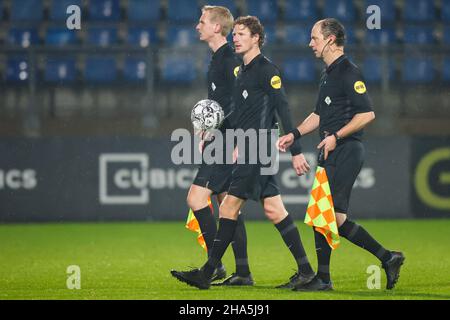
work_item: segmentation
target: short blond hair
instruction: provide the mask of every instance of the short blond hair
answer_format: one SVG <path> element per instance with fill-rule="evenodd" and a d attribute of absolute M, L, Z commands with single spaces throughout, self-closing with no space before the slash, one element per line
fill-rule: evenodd
<path fill-rule="evenodd" d="M 213 22 L 219 23 L 222 27 L 222 31 L 221 32 L 222 36 L 227 37 L 233 28 L 234 20 L 233 16 L 228 8 L 221 6 L 216 6 L 206 5 L 202 7 L 202 13 L 206 12 L 210 12 L 210 20 Z"/>

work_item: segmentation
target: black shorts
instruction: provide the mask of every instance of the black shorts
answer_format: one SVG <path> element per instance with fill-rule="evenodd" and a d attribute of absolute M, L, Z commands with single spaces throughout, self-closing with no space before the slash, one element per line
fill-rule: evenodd
<path fill-rule="evenodd" d="M 349 140 L 336 147 L 328 156 L 328 158 L 325 162 L 325 169 L 330 183 L 330 187 L 334 205 L 336 212 L 347 214 L 349 205 L 350 198 L 353 186 L 360 171 L 363 165 L 365 149 L 361 141 L 357 140 Z"/>
<path fill-rule="evenodd" d="M 233 171 L 232 178 L 228 192 L 228 194 L 245 200 L 249 199 L 257 201 L 262 199 L 279 195 L 280 193 L 278 185 L 273 175 L 261 175 L 261 165 L 257 164 L 237 164 Z"/>
<path fill-rule="evenodd" d="M 193 183 L 195 185 L 206 188 L 210 190 L 215 194 L 219 194 L 228 191 L 231 179 L 233 169 L 234 165 L 220 164 L 212 164 L 208 165 L 203 163 L 199 168 L 199 169 Z"/>

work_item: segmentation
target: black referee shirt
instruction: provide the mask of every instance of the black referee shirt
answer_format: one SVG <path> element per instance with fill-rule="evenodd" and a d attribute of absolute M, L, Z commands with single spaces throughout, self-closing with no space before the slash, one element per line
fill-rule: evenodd
<path fill-rule="evenodd" d="M 358 67 L 354 64 L 344 55 L 343 55 L 326 68 L 322 74 L 320 83 L 318 99 L 314 113 L 320 116 L 320 136 L 323 140 L 327 134 L 333 134 L 349 123 L 356 114 L 374 111 L 372 102 L 368 94 L 364 79 Z M 356 139 L 361 140 L 363 133 L 363 129 L 341 140 L 352 139 Z"/>
<path fill-rule="evenodd" d="M 217 101 L 221 106 L 224 112 L 225 116 L 229 115 L 225 120 L 220 129 L 224 130 L 228 128 L 232 128 L 236 125 L 232 119 L 235 118 L 230 114 L 233 108 L 232 103 L 232 93 L 238 69 L 241 61 L 235 54 L 229 43 L 226 43 L 215 52 L 212 56 L 207 75 L 208 87 L 208 99 Z"/>
<path fill-rule="evenodd" d="M 261 54 L 257 56 L 247 65 L 242 64 L 239 69 L 235 85 L 233 97 L 239 116 L 237 127 L 245 131 L 249 129 L 274 129 L 276 122 L 276 112 L 286 134 L 293 129 L 292 120 L 286 95 L 279 70 L 268 58 Z M 290 148 L 291 153 L 294 155 L 301 153 L 300 141 L 296 141 Z"/>

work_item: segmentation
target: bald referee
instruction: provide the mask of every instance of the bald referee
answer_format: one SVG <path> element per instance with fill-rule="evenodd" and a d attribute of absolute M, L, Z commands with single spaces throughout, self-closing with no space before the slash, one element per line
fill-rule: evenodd
<path fill-rule="evenodd" d="M 293 131 L 279 139 L 278 146 L 282 152 L 302 136 L 319 129 L 321 141 L 317 148 L 323 149 L 325 160 L 324 164 L 330 184 L 331 191 L 335 208 L 339 234 L 356 245 L 368 251 L 374 255 L 381 261 L 387 277 L 386 289 L 393 289 L 398 279 L 401 266 L 405 259 L 403 253 L 387 250 L 372 237 L 363 227 L 347 218 L 350 197 L 353 185 L 362 167 L 364 159 L 364 147 L 362 142 L 363 128 L 375 119 L 372 102 L 368 94 L 364 79 L 358 67 L 351 62 L 344 53 L 345 30 L 342 24 L 335 19 L 329 18 L 317 22 L 312 28 L 310 46 L 316 57 L 322 59 L 326 63 L 326 68 L 321 77 L 319 94 L 315 110 Z M 331 249 L 322 234 L 314 231 L 316 250 L 318 261 L 318 272 L 313 281 L 303 285 L 296 286 L 294 290 L 309 291 L 332 290 L 329 267 L 330 263 Z"/>

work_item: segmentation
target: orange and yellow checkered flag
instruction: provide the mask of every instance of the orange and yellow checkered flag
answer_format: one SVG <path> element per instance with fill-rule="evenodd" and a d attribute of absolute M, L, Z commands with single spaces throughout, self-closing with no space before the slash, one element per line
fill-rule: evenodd
<path fill-rule="evenodd" d="M 318 165 L 316 172 L 314 181 L 305 218 L 304 223 L 315 228 L 315 230 L 324 235 L 328 243 L 333 250 L 339 246 L 340 242 L 332 196 L 331 193 L 326 170 L 322 167 Z"/>
<path fill-rule="evenodd" d="M 195 216 L 192 210 L 190 208 L 185 226 L 188 230 L 198 233 L 197 240 L 200 246 L 207 252 L 207 248 L 206 243 L 202 234 L 198 221 Z M 210 198 L 208 198 L 208 205 L 210 206 L 212 213 L 213 211 L 213 206 Z"/>

